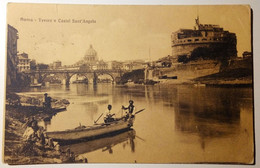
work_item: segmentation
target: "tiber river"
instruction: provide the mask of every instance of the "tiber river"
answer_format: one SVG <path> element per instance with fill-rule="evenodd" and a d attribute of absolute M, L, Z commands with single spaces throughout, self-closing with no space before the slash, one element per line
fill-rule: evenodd
<path fill-rule="evenodd" d="M 70 147 L 78 156 L 87 158 L 90 163 L 96 162 L 115 163 L 121 162 L 126 163 L 179 163 L 210 162 L 249 163 L 253 161 L 254 150 L 253 135 L 253 117 L 252 88 L 228 88 L 198 87 L 186 85 L 163 85 L 147 86 L 141 85 L 125 86 L 121 86 L 109 84 L 88 85 L 80 84 L 72 84 L 68 87 L 62 86 L 53 86 L 27 90 L 24 94 L 31 95 L 43 95 L 46 91 L 53 98 L 70 100 L 70 104 L 67 108 L 67 111 L 61 112 L 52 117 L 51 121 L 44 124 L 48 131 L 72 129 L 80 125 L 92 125 L 94 122 L 102 113 L 107 111 L 107 105 L 111 103 L 113 112 L 119 117 L 122 115 L 121 105 L 127 106 L 130 99 L 133 100 L 137 111 L 144 108 L 146 109 L 137 115 L 134 123 L 133 130 L 115 136 L 72 145 Z M 102 122 L 104 116 L 97 122 Z"/>

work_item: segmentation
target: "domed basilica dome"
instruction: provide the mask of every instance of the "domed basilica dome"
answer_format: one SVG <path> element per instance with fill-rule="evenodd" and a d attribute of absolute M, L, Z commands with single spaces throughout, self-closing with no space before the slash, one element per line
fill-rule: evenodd
<path fill-rule="evenodd" d="M 89 49 L 86 51 L 85 56 L 96 56 L 97 54 L 96 50 L 92 48 L 94 47 L 91 45 L 90 45 Z"/>
<path fill-rule="evenodd" d="M 85 54 L 84 59 L 86 62 L 87 63 L 92 64 L 97 62 L 98 61 L 97 52 L 96 51 L 92 46 L 91 44 L 88 50 L 87 50 Z"/>

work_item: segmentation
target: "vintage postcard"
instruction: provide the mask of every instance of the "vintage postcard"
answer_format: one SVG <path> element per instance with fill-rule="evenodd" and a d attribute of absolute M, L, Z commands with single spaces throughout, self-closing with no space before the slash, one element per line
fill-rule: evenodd
<path fill-rule="evenodd" d="M 9 3 L 7 7 L 6 84 L 4 146 L 4 163 L 12 165 L 28 164 L 81 163 L 178 163 L 255 164 L 253 89 L 252 64 L 253 60 L 251 38 L 251 8 L 247 5 L 207 5 L 203 6 L 143 5 L 81 5 Z"/>

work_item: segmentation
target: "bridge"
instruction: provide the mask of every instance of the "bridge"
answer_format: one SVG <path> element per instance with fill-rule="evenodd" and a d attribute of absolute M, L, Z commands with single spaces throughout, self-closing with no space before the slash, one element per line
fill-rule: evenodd
<path fill-rule="evenodd" d="M 43 70 L 35 70 L 25 71 L 24 73 L 31 77 L 31 83 L 33 83 L 36 79 L 38 83 L 43 83 L 46 77 L 52 74 L 57 75 L 63 79 L 65 79 L 66 86 L 70 84 L 70 80 L 72 76 L 77 75 L 85 76 L 88 80 L 88 81 L 92 81 L 89 79 L 92 79 L 94 85 L 95 84 L 97 83 L 98 76 L 102 75 L 106 75 L 104 74 L 111 76 L 112 80 L 113 83 L 119 81 L 121 77 L 124 73 L 128 72 L 130 71 L 125 70 L 117 69 L 119 70 L 109 69 L 90 70 L 70 69 L 47 69 Z"/>

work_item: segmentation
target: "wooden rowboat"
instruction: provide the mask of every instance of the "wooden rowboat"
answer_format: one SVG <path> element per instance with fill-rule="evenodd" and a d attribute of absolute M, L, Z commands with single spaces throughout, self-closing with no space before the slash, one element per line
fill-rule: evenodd
<path fill-rule="evenodd" d="M 95 138 L 111 134 L 117 132 L 130 129 L 133 125 L 134 119 L 135 119 L 135 115 L 132 115 L 132 117 L 127 119 L 124 117 L 123 117 L 112 122 L 99 124 L 95 124 L 92 126 L 87 126 L 89 127 L 84 126 L 76 127 L 78 128 L 62 131 L 46 132 L 46 133 L 48 137 L 53 139 L 53 140 L 62 142 L 63 141 L 76 141 L 91 138 Z"/>

